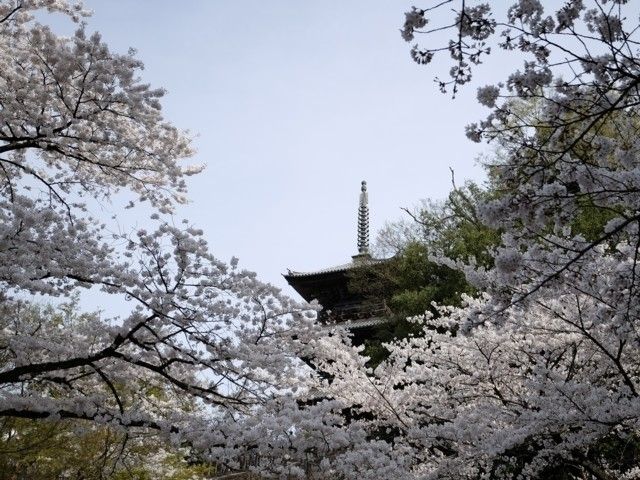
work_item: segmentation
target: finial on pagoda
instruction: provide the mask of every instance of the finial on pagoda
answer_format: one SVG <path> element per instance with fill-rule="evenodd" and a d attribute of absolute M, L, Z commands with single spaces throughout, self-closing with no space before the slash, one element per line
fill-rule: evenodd
<path fill-rule="evenodd" d="M 366 183 L 363 179 L 361 183 L 361 190 L 359 202 L 358 217 L 358 234 L 357 239 L 358 253 L 357 257 L 365 256 L 369 257 L 369 221 L 368 198 Z"/>

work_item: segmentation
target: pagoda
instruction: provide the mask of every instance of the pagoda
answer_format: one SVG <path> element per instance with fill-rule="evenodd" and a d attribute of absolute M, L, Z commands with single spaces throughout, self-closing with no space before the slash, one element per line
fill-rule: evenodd
<path fill-rule="evenodd" d="M 374 327 L 386 321 L 388 312 L 384 300 L 372 301 L 360 294 L 349 289 L 350 276 L 360 269 L 374 268 L 378 264 L 384 263 L 388 259 L 376 259 L 371 256 L 369 249 L 369 219 L 368 198 L 366 182 L 362 181 L 359 201 L 357 229 L 357 243 L 358 253 L 347 263 L 311 272 L 301 272 L 289 270 L 283 277 L 308 303 L 316 299 L 322 308 L 317 315 L 320 323 L 328 327 L 339 323 L 351 331 L 353 343 L 357 345 L 362 344 L 371 334 Z"/>

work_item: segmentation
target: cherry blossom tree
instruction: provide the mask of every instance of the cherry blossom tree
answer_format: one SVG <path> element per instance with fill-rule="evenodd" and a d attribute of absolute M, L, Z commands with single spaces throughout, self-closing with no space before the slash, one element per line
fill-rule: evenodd
<path fill-rule="evenodd" d="M 476 208 L 485 226 L 502 232 L 499 245 L 491 250 L 493 262 L 456 261 L 437 254 L 432 259 L 461 270 L 482 295 L 466 298 L 462 308 L 439 306 L 439 317 L 428 320 L 422 335 L 386 345 L 392 355 L 372 371 L 358 355 L 344 349 L 330 360 L 317 361 L 331 380 L 323 383 L 323 394 L 348 409 L 349 426 L 358 425 L 372 442 L 386 443 L 395 456 L 397 477 L 436 479 L 516 478 L 631 479 L 640 476 L 640 357 L 639 316 L 640 180 L 638 132 L 639 78 L 638 15 L 629 1 L 571 0 L 563 3 L 517 0 L 504 11 L 492 12 L 493 4 L 446 0 L 432 7 L 416 8 L 407 13 L 402 35 L 409 42 L 424 33 L 426 48 L 416 44 L 411 51 L 415 61 L 428 65 L 436 55 L 449 54 L 453 64 L 448 78 L 436 80 L 443 91 L 455 94 L 473 80 L 474 66 L 491 60 L 495 49 L 525 57 L 524 66 L 500 83 L 478 88 L 478 101 L 492 110 L 487 118 L 466 128 L 471 141 L 489 141 L 500 148 L 500 157 L 485 164 L 496 195 Z M 392 455 L 378 455 L 379 466 L 390 465 Z M 353 451 L 361 455 L 365 448 L 359 443 Z M 438 43 L 447 32 L 453 38 Z"/>
<path fill-rule="evenodd" d="M 98 33 L 89 34 L 81 22 L 72 38 L 60 37 L 33 17 L 39 9 L 62 13 L 78 23 L 87 14 L 80 3 L 63 0 L 8 0 L 0 2 L 0 312 L 0 416 L 27 419 L 80 419 L 121 428 L 156 429 L 177 444 L 196 445 L 218 462 L 249 446 L 237 432 L 242 423 L 310 375 L 300 365 L 313 331 L 313 313 L 285 298 L 277 289 L 256 279 L 255 274 L 238 269 L 236 260 L 224 264 L 210 253 L 200 231 L 187 223 L 179 228 L 168 214 L 185 199 L 185 177 L 202 169 L 183 163 L 192 153 L 189 137 L 162 117 L 160 100 L 164 92 L 140 81 L 142 63 L 131 53 L 122 55 L 111 52 Z M 67 298 L 88 288 L 131 306 L 127 315 L 110 314 L 109 309 L 72 324 L 26 314 L 35 298 Z M 146 201 L 154 212 L 145 229 L 118 235 L 90 214 L 92 201 L 108 202 L 120 192 L 133 199 L 132 206 Z M 162 391 L 166 402 L 153 401 L 153 391 Z"/>
<path fill-rule="evenodd" d="M 371 372 L 362 371 L 352 360 L 325 365 L 336 375 L 329 388 L 335 398 L 350 403 L 369 418 L 369 433 L 408 453 L 411 474 L 418 478 L 636 478 L 639 474 L 640 362 L 638 267 L 640 240 L 640 171 L 638 161 L 639 50 L 637 14 L 626 1 L 572 0 L 545 8 L 540 0 L 513 1 L 504 18 L 493 15 L 490 4 L 444 1 L 433 7 L 409 11 L 401 34 L 408 41 L 425 32 L 429 47 L 413 46 L 412 55 L 418 63 L 428 64 L 436 55 L 448 52 L 453 62 L 449 80 L 438 80 L 441 89 L 454 93 L 472 80 L 473 66 L 490 59 L 495 48 L 525 56 L 524 66 L 499 84 L 478 88 L 478 101 L 492 110 L 486 119 L 466 129 L 471 140 L 494 142 L 504 154 L 486 167 L 497 190 L 496 198 L 477 207 L 484 224 L 503 232 L 499 246 L 492 250 L 494 264 L 491 269 L 438 256 L 436 260 L 464 271 L 468 280 L 485 293 L 478 298 L 467 297 L 463 308 L 441 307 L 441 314 L 420 337 L 388 345 L 392 356 Z M 453 38 L 441 45 L 428 42 L 449 30 Z M 443 9 L 453 6 L 452 19 L 441 24 Z"/>

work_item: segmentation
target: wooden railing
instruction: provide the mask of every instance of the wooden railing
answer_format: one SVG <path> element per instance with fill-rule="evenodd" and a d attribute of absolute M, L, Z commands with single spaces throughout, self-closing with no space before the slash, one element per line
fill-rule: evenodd
<path fill-rule="evenodd" d="M 364 303 L 360 302 L 354 302 L 335 306 L 331 309 L 325 310 L 321 310 L 318 317 L 319 321 L 323 323 L 339 323 L 349 321 L 365 319 L 375 317 L 386 317 L 391 313 L 383 299 L 382 301 L 374 303 L 368 302 Z"/>

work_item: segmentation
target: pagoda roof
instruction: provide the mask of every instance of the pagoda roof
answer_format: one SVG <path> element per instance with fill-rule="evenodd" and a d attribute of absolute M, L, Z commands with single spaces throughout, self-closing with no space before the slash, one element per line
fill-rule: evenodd
<path fill-rule="evenodd" d="M 313 277 L 314 276 L 333 273 L 345 272 L 357 268 L 386 262 L 388 259 L 363 258 L 357 254 L 351 262 L 322 269 L 308 272 L 303 272 L 288 270 L 284 277 L 287 278 Z"/>

